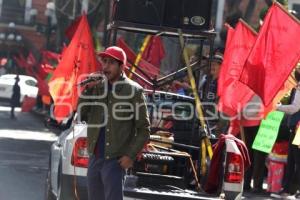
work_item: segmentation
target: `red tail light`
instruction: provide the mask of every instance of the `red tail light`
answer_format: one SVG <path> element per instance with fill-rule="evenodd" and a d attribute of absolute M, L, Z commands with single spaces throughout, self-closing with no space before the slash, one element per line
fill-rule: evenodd
<path fill-rule="evenodd" d="M 233 153 L 228 152 L 227 155 L 226 167 L 225 176 L 225 180 L 226 182 L 235 183 L 241 183 L 243 179 L 243 172 L 244 168 L 243 165 L 243 161 L 241 155 Z"/>
<path fill-rule="evenodd" d="M 87 146 L 87 139 L 83 137 L 81 137 L 76 140 L 73 150 L 72 159 L 71 161 L 72 165 L 76 166 L 77 167 L 82 167 L 87 168 L 88 166 L 88 162 L 89 158 Z"/>

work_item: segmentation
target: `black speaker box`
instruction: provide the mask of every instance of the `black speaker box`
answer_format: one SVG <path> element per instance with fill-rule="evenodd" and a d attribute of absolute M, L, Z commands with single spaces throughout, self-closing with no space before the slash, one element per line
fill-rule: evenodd
<path fill-rule="evenodd" d="M 162 25 L 162 21 L 164 12 L 164 0 L 117 0 L 115 1 L 114 10 L 114 20 L 116 20 L 135 23 L 142 24 L 160 26 Z"/>
<path fill-rule="evenodd" d="M 211 8 L 212 0 L 165 0 L 165 8 L 164 13 L 163 26 L 167 27 L 180 28 L 184 30 L 208 30 L 210 27 L 210 22 Z"/>
<path fill-rule="evenodd" d="M 115 0 L 113 15 L 113 20 L 123 21 L 128 22 L 140 24 L 151 25 L 158 26 L 158 28 L 163 27 L 180 28 L 184 30 L 208 30 L 210 27 L 210 20 L 212 0 Z"/>

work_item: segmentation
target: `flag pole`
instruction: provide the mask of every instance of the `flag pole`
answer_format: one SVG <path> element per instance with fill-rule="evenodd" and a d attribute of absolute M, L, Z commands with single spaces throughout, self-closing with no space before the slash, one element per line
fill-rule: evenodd
<path fill-rule="evenodd" d="M 135 66 L 137 66 L 142 58 L 142 56 L 146 48 L 147 47 L 151 37 L 150 35 L 147 35 L 140 49 L 140 51 L 137 56 L 134 62 L 135 67 L 134 65 L 131 70 L 132 70 L 134 73 L 136 69 Z M 131 80 L 132 76 L 132 74 L 131 72 L 128 76 L 128 78 L 130 78 Z"/>
<path fill-rule="evenodd" d="M 196 107 L 196 111 L 199 117 L 200 123 L 206 135 L 205 136 L 201 141 L 201 171 L 203 175 L 205 175 L 207 170 L 206 167 L 206 152 L 207 152 L 210 159 L 212 159 L 213 153 L 212 147 L 207 135 L 208 135 L 208 128 L 205 123 L 204 118 L 204 116 L 202 108 L 202 104 L 196 87 L 196 83 L 190 63 L 188 56 L 187 50 L 184 44 L 184 40 L 183 36 L 182 31 L 181 29 L 178 29 L 179 36 L 179 40 L 181 47 L 183 50 L 183 56 L 185 63 L 187 67 L 188 77 L 189 77 L 191 86 L 195 100 Z"/>
<path fill-rule="evenodd" d="M 295 21 L 299 24 L 300 24 L 300 20 L 296 17 L 290 13 L 289 12 L 286 8 L 275 0 L 273 1 L 273 5 L 274 4 L 278 6 L 280 8 L 288 15 Z"/>
<path fill-rule="evenodd" d="M 249 27 L 249 29 L 253 34 L 257 35 L 257 32 L 246 22 L 241 18 L 239 18 L 239 21 L 244 24 L 248 29 Z"/>
<path fill-rule="evenodd" d="M 244 129 L 242 125 L 240 125 L 240 130 L 241 140 L 246 144 L 245 134 Z"/>

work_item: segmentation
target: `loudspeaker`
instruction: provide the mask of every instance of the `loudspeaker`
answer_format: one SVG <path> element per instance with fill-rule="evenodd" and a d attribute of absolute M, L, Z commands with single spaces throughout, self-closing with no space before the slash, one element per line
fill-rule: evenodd
<path fill-rule="evenodd" d="M 212 0 L 115 0 L 113 15 L 113 20 L 123 21 L 128 22 L 140 24 L 159 26 L 157 28 L 158 30 L 162 27 L 180 28 L 184 30 L 208 30 L 210 25 L 210 19 Z"/>
<path fill-rule="evenodd" d="M 114 10 L 114 20 L 116 20 L 135 23 L 142 24 L 160 26 L 162 25 L 162 22 L 164 10 L 164 0 L 117 0 L 115 1 Z"/>
<path fill-rule="evenodd" d="M 176 28 L 180 28 L 184 30 L 208 30 L 210 27 L 210 20 L 211 12 L 212 0 L 165 0 L 166 9 L 165 9 L 163 22 L 163 26 Z"/>

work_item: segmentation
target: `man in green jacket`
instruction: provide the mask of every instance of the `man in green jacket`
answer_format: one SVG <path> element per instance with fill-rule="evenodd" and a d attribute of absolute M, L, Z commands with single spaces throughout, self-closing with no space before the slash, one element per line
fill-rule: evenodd
<path fill-rule="evenodd" d="M 79 100 L 78 109 L 78 113 L 82 121 L 86 121 L 88 125 L 88 146 L 90 157 L 87 176 L 88 182 L 88 192 L 89 200 L 123 200 L 123 186 L 125 170 L 133 166 L 133 163 L 137 155 L 142 149 L 149 137 L 150 131 L 150 126 L 145 97 L 143 93 L 143 88 L 135 82 L 127 78 L 123 70 L 127 60 L 125 52 L 119 47 L 113 46 L 98 54 L 103 68 L 103 72 L 106 78 L 105 81 L 100 81 L 92 86 L 85 89 Z"/>

